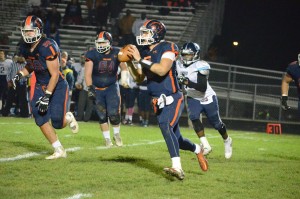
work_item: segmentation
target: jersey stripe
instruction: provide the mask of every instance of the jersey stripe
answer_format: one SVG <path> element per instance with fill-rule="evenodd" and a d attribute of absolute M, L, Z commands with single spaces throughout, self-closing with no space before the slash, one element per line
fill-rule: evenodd
<path fill-rule="evenodd" d="M 175 82 L 172 70 L 170 70 L 169 72 L 169 76 L 171 81 L 172 90 L 174 94 L 175 93 L 177 92 L 175 84 Z"/>
<path fill-rule="evenodd" d="M 174 116 L 170 124 L 170 126 L 174 126 L 173 125 L 175 122 L 179 112 L 179 109 L 183 99 L 183 95 L 178 101 L 177 104 Z"/>

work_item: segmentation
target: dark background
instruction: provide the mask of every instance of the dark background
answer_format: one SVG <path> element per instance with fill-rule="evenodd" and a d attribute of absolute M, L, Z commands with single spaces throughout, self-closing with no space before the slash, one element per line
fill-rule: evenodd
<path fill-rule="evenodd" d="M 217 57 L 227 63 L 274 70 L 280 71 L 284 71 L 288 64 L 293 61 L 297 60 L 297 56 L 300 51 L 300 0 L 226 0 L 225 7 L 222 34 L 216 37 L 212 45 L 212 46 L 217 48 Z M 232 42 L 234 41 L 239 41 L 239 47 L 233 47 Z"/>

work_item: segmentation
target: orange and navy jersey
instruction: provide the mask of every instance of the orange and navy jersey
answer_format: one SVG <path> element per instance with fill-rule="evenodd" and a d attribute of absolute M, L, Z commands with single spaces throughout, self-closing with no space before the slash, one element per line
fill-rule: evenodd
<path fill-rule="evenodd" d="M 298 97 L 300 100 L 300 67 L 298 62 L 297 61 L 290 63 L 287 68 L 286 71 L 286 72 L 294 81 L 296 88 L 297 86 Z"/>
<path fill-rule="evenodd" d="M 152 97 L 159 97 L 161 94 L 170 95 L 177 92 L 179 89 L 179 85 L 176 76 L 176 61 L 174 61 L 172 67 L 168 73 L 164 76 L 160 76 L 154 73 L 147 69 L 143 69 L 144 74 L 147 76 L 147 85 L 149 92 Z M 144 50 L 142 50 L 141 55 L 144 59 L 148 60 L 154 63 L 160 63 L 161 58 L 163 54 L 167 52 L 171 52 L 175 53 L 176 58 L 178 54 L 178 46 L 171 42 L 167 42 L 165 41 L 160 43 L 156 46 L 150 51 L 148 48 L 144 48 Z"/>
<path fill-rule="evenodd" d="M 85 56 L 86 57 L 86 61 L 93 61 L 92 80 L 92 84 L 97 87 L 100 88 L 104 88 L 116 83 L 118 79 L 118 68 L 120 64 L 120 63 L 117 56 L 120 50 L 119 48 L 113 47 L 110 52 L 109 54 L 104 54 L 100 53 L 95 49 L 93 49 L 87 52 Z"/>
<path fill-rule="evenodd" d="M 34 70 L 36 77 L 36 82 L 37 84 L 46 85 L 48 84 L 51 77 L 47 67 L 46 60 L 47 60 L 55 56 L 60 56 L 60 52 L 59 48 L 57 44 L 53 39 L 47 38 L 41 38 L 41 40 L 33 51 L 34 52 L 30 52 L 31 45 L 24 43 L 20 46 L 20 55 L 24 57 L 25 58 L 27 63 L 26 68 L 30 71 L 28 72 L 33 72 Z M 61 74 L 59 78 L 58 82 L 63 81 L 65 80 Z"/>

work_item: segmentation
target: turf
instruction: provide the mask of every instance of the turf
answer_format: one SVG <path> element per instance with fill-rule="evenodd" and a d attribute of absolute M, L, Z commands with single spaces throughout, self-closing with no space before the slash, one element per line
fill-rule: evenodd
<path fill-rule="evenodd" d="M 90 198 L 122 198 L 189 199 L 193 198 L 218 199 L 230 198 L 235 199 L 250 198 L 279 199 L 300 198 L 300 137 L 296 135 L 272 135 L 261 132 L 255 132 L 233 131 L 229 128 L 228 132 L 233 139 L 233 157 L 229 160 L 224 159 L 224 146 L 220 135 L 213 129 L 206 128 L 206 135 L 214 150 L 208 157 L 209 169 L 206 173 L 200 170 L 196 157 L 192 152 L 181 151 L 182 164 L 186 177 L 182 182 L 165 174 L 163 168 L 171 165 L 170 157 L 160 131 L 157 126 L 151 126 L 147 128 L 136 126 L 121 126 L 121 133 L 124 143 L 124 147 L 115 147 L 108 149 L 104 147 L 104 141 L 99 129 L 99 124 L 95 122 L 79 123 L 81 131 L 77 134 L 72 134 L 68 128 L 57 131 L 61 142 L 68 151 L 68 157 L 64 159 L 50 160 L 45 160 L 45 157 L 53 152 L 51 145 L 46 141 L 33 119 L 7 118 L 0 118 L 0 199 L 18 199 L 22 198 L 35 199 L 51 199 L 57 198 L 61 199 Z M 192 129 L 181 128 L 183 136 L 188 138 L 195 142 L 199 142 Z"/>

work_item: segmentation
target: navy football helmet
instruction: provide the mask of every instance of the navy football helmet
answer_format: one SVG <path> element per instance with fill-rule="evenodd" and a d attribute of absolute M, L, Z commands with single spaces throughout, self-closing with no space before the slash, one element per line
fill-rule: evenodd
<path fill-rule="evenodd" d="M 190 42 L 186 42 L 182 47 L 180 51 L 180 56 L 181 62 L 185 65 L 183 66 L 188 66 L 195 62 L 200 60 L 200 46 L 196 43 Z"/>
<path fill-rule="evenodd" d="M 148 20 L 141 26 L 140 31 L 140 36 L 137 36 L 136 39 L 138 45 L 149 45 L 157 43 L 164 39 L 166 33 L 166 29 L 165 25 L 161 22 L 157 20 Z"/>
<path fill-rule="evenodd" d="M 95 44 L 96 48 L 99 53 L 104 53 L 108 51 L 109 50 L 110 50 L 112 43 L 113 42 L 112 37 L 110 33 L 105 31 L 100 32 L 97 36 L 96 41 L 95 39 Z"/>
<path fill-rule="evenodd" d="M 22 36 L 25 42 L 28 43 L 34 43 L 38 41 L 42 36 L 43 32 L 43 23 L 41 19 L 33 15 L 29 16 L 27 16 L 26 19 L 22 22 L 21 29 Z"/>

